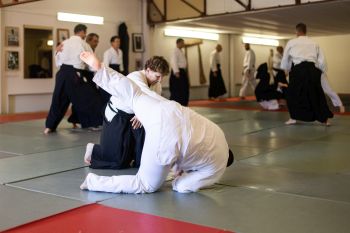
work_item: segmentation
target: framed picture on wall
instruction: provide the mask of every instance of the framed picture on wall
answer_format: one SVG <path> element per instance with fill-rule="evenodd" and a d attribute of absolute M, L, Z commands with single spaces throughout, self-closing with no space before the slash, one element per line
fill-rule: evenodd
<path fill-rule="evenodd" d="M 6 58 L 5 63 L 6 61 L 6 67 L 5 67 L 7 71 L 18 71 L 19 69 L 19 52 L 17 51 L 6 51 Z"/>
<path fill-rule="evenodd" d="M 5 46 L 19 46 L 19 28 L 17 27 L 5 27 Z"/>
<path fill-rule="evenodd" d="M 142 33 L 133 33 L 132 35 L 133 51 L 134 52 L 144 52 L 143 35 Z"/>
<path fill-rule="evenodd" d="M 57 30 L 57 45 L 58 45 L 63 41 L 69 38 L 70 34 L 69 36 L 70 32 L 69 34 L 69 29 L 65 29 L 59 28 Z"/>

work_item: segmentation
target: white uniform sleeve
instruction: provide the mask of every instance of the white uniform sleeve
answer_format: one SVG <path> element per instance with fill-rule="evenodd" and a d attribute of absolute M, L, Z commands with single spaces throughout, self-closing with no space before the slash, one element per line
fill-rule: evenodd
<path fill-rule="evenodd" d="M 217 57 L 216 59 L 217 53 L 211 53 L 210 58 L 210 67 L 211 71 L 215 72 L 216 70 L 217 72 Z"/>
<path fill-rule="evenodd" d="M 173 70 L 174 73 L 178 73 L 179 71 L 178 63 L 177 52 L 178 51 L 174 50 L 172 55 L 171 58 L 171 66 Z"/>
<path fill-rule="evenodd" d="M 135 93 L 135 88 L 138 88 L 134 83 L 123 75 L 112 69 L 103 65 L 102 64 L 102 68 L 96 72 L 95 76 L 94 76 L 93 80 L 96 84 L 107 92 L 115 97 L 120 99 L 125 105 L 131 108 L 132 108 L 132 103 Z"/>
<path fill-rule="evenodd" d="M 55 58 L 54 56 L 56 67 L 58 68 L 62 65 L 62 61 L 60 57 L 60 54 L 62 53 L 58 52 L 55 54 Z"/>
<path fill-rule="evenodd" d="M 103 55 L 103 63 L 107 66 L 109 66 L 110 62 L 110 59 L 109 50 L 106 50 Z"/>
<path fill-rule="evenodd" d="M 326 60 L 324 56 L 323 52 L 319 47 L 318 45 L 317 49 L 318 51 L 317 62 L 318 64 L 317 65 L 320 70 L 324 73 L 327 71 L 327 65 Z"/>
<path fill-rule="evenodd" d="M 290 43 L 287 43 L 286 47 L 285 48 L 281 62 L 280 68 L 283 70 L 288 71 L 290 71 L 291 66 L 290 68 L 291 61 L 290 52 L 291 46 L 290 48 Z"/>

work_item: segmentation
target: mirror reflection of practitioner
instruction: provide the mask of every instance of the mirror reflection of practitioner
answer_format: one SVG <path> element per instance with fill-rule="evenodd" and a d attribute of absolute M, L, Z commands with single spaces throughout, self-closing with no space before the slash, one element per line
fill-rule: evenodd
<path fill-rule="evenodd" d="M 124 175 L 107 177 L 89 173 L 80 188 L 92 191 L 98 191 L 118 193 L 149 193 L 157 191 L 166 179 L 170 169 L 174 171 L 175 177 L 172 183 L 173 190 L 184 193 L 193 192 L 205 187 L 211 186 L 221 178 L 227 166 L 231 165 L 233 161 L 233 155 L 229 148 L 223 131 L 215 124 L 192 110 L 173 101 L 170 101 L 151 91 L 143 91 L 129 79 L 119 73 L 101 65 L 96 56 L 88 52 L 81 53 L 81 59 L 97 71 L 93 81 L 112 95 L 118 98 L 131 108 L 144 127 L 146 132 L 140 167 L 136 175 Z"/>

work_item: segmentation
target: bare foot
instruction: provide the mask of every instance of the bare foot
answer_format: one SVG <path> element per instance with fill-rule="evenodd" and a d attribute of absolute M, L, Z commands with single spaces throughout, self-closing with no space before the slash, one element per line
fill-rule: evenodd
<path fill-rule="evenodd" d="M 92 53 L 90 52 L 85 52 L 87 51 L 80 53 L 80 59 L 90 66 L 91 67 L 96 71 L 100 69 L 101 68 L 101 64 L 97 57 Z"/>
<path fill-rule="evenodd" d="M 84 157 L 84 162 L 88 165 L 92 164 L 91 163 L 91 158 L 94 145 L 93 143 L 88 143 L 86 147 L 86 151 Z"/>
<path fill-rule="evenodd" d="M 83 190 L 88 190 L 87 179 L 85 179 L 83 183 L 80 185 L 80 189 Z"/>
<path fill-rule="evenodd" d="M 284 123 L 287 125 L 292 125 L 296 124 L 296 120 L 292 119 L 290 119 Z"/>
<path fill-rule="evenodd" d="M 45 128 L 44 133 L 45 134 L 47 135 L 53 132 L 52 131 L 50 128 Z"/>
<path fill-rule="evenodd" d="M 345 111 L 345 107 L 343 106 L 339 106 L 339 109 L 340 113 L 344 113 Z"/>

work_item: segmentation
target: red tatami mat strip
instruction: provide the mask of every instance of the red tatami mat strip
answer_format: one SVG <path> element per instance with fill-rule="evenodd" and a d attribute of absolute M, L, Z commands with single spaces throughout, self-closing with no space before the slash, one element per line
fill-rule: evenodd
<path fill-rule="evenodd" d="M 5 233 L 67 233 L 148 233 L 217 233 L 232 232 L 203 226 L 151 215 L 125 210 L 117 209 L 97 204 L 91 204 L 46 218 L 30 223 L 2 232 Z"/>
<path fill-rule="evenodd" d="M 32 113 L 24 113 L 12 114 L 0 115 L 0 123 L 10 122 L 21 121 L 31 120 L 38 119 L 42 119 L 46 118 L 46 117 L 48 113 L 46 112 L 36 112 Z"/>

